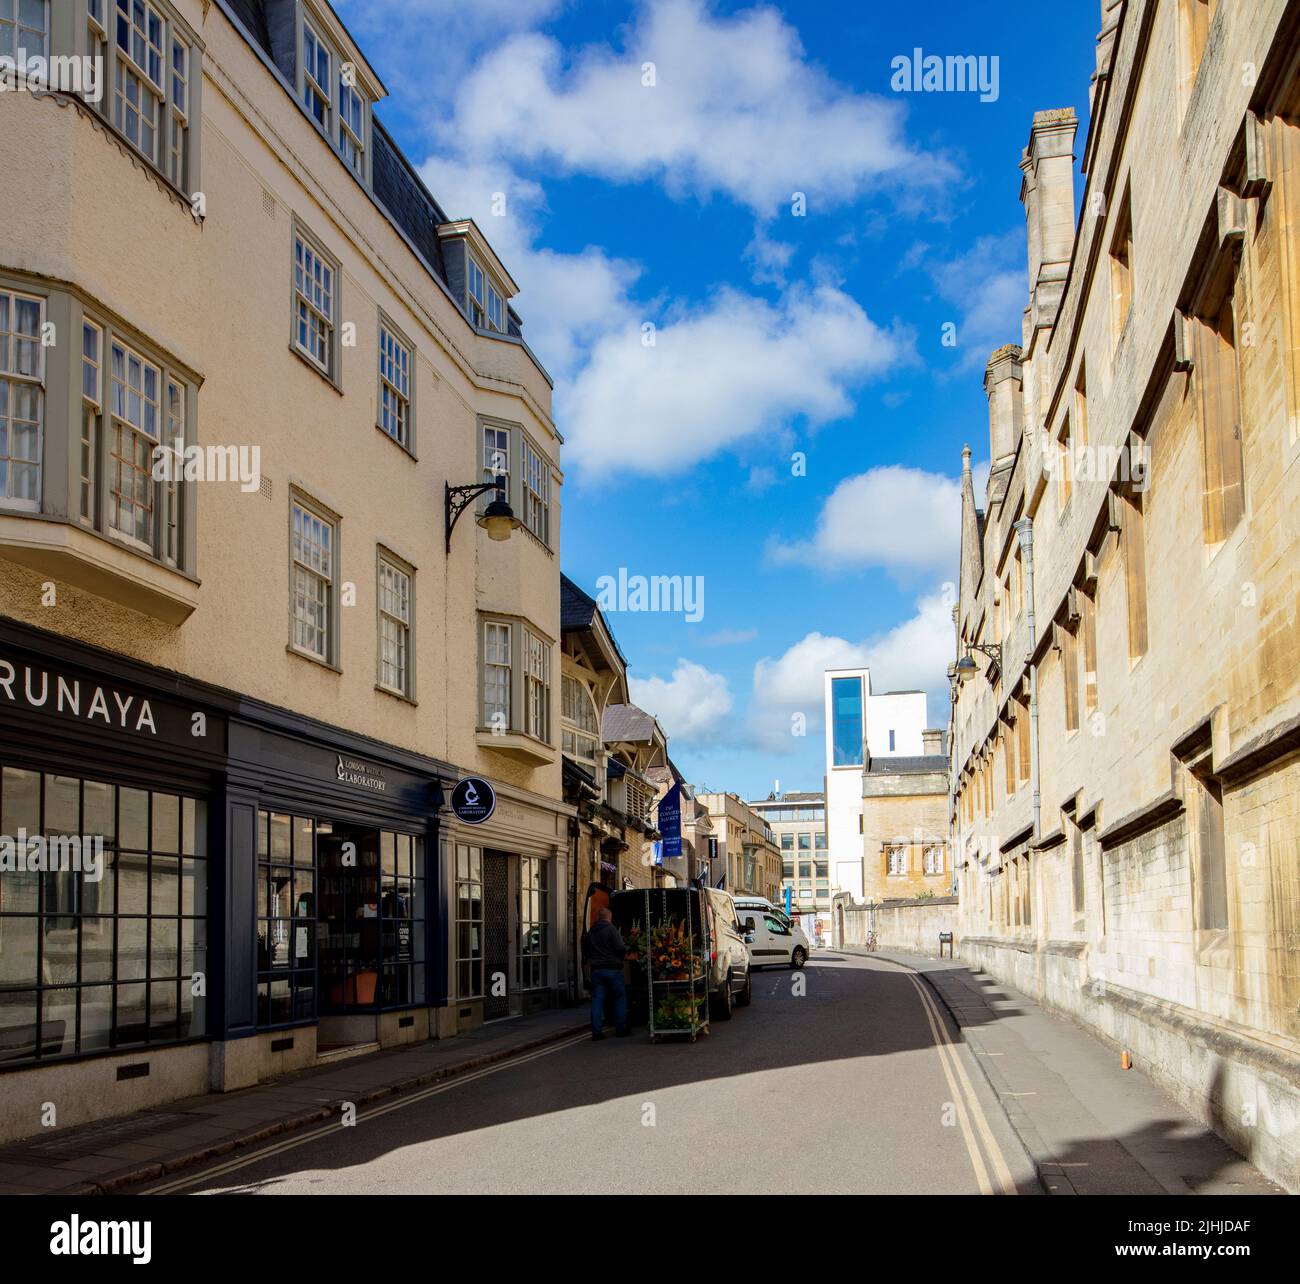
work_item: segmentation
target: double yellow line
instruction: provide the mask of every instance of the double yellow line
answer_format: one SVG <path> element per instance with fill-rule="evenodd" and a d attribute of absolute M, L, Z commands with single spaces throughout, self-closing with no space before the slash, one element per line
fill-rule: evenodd
<path fill-rule="evenodd" d="M 878 963 L 887 963 L 902 970 L 911 982 L 921 1000 L 952 1096 L 965 1145 L 982 1194 L 1014 1195 L 1018 1192 L 1000 1148 L 990 1129 L 986 1115 L 974 1091 L 943 1018 L 927 985 L 914 970 L 892 960 L 878 959 Z M 983 1141 L 989 1162 L 987 1166 L 976 1136 Z M 990 1166 L 999 1189 L 995 1191 L 989 1172 Z"/>
<path fill-rule="evenodd" d="M 398 1096 L 389 1102 L 356 1115 L 356 1125 L 360 1125 L 458 1087 L 562 1050 L 590 1038 L 589 1034 L 582 1033 L 528 1053 L 507 1058 L 478 1070 L 458 1075 L 415 1092 Z M 305 1145 L 337 1131 L 341 1126 L 337 1119 L 331 1119 L 318 1126 L 279 1142 L 253 1150 L 218 1165 L 200 1170 L 141 1192 L 145 1195 L 173 1194 Z"/>

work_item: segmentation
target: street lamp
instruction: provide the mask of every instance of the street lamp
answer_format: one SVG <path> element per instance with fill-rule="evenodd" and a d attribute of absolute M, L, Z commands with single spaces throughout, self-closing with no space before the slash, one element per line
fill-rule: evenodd
<path fill-rule="evenodd" d="M 1001 651 L 1000 644 L 985 645 L 972 642 L 954 668 L 954 675 L 958 683 L 963 683 L 979 673 L 979 668 L 972 656 L 971 651 L 978 651 L 986 655 L 994 665 L 1000 667 L 1001 657 Z"/>
<path fill-rule="evenodd" d="M 505 490 L 506 478 L 500 474 L 492 481 L 474 485 L 451 486 L 448 482 L 445 487 L 445 521 L 446 551 L 449 555 L 452 532 L 457 521 L 464 510 L 478 496 L 490 490 L 501 492 Z M 508 502 L 500 497 L 494 499 L 476 519 L 477 524 L 483 527 L 492 541 L 499 542 L 508 540 L 513 529 L 520 524 Z"/>

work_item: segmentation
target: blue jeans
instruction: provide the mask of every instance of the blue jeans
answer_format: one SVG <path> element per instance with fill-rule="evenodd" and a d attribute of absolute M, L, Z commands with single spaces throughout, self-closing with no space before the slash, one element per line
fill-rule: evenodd
<path fill-rule="evenodd" d="M 617 1030 L 627 1029 L 627 997 L 623 972 L 609 969 L 593 969 L 591 973 L 592 994 L 591 1013 L 591 1025 L 593 1033 L 603 1032 L 606 995 L 612 995 L 614 1000 L 614 1017 Z"/>

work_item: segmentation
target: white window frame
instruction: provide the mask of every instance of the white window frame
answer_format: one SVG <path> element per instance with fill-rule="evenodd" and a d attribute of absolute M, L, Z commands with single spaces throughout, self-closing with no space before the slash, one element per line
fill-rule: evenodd
<path fill-rule="evenodd" d="M 512 729 L 514 653 L 513 626 L 507 621 L 485 619 L 483 630 L 484 658 L 482 684 L 482 702 L 483 726 L 491 730 L 501 725 L 506 730 Z M 494 680 L 489 688 L 489 676 Z"/>
<path fill-rule="evenodd" d="M 555 645 L 538 630 L 519 618 L 483 614 L 480 638 L 480 697 L 481 730 L 494 731 L 501 723 L 493 724 L 493 717 L 498 711 L 505 714 L 503 731 L 522 735 L 552 746 L 552 680 Z M 508 701 L 503 703 L 499 695 L 503 689 L 509 692 Z M 508 638 L 505 648 L 500 645 L 502 638 Z"/>
<path fill-rule="evenodd" d="M 49 53 L 50 25 L 51 14 L 49 0 L 42 0 L 43 26 L 40 32 L 41 40 L 40 48 L 33 48 L 28 44 L 20 43 L 20 32 L 32 33 L 35 29 L 20 23 L 21 0 L 0 0 L 0 27 L 9 28 L 12 32 L 14 58 L 21 49 L 28 57 L 47 57 Z"/>
<path fill-rule="evenodd" d="M 494 498 L 510 502 L 512 468 L 511 463 L 512 429 L 502 424 L 483 421 L 481 425 L 481 437 L 483 457 L 483 481 L 492 481 L 498 476 L 505 476 L 505 488 L 496 490 Z"/>
<path fill-rule="evenodd" d="M 521 432 L 521 459 L 520 478 L 522 517 L 525 526 L 545 547 L 550 548 L 550 508 L 551 480 L 550 463 L 546 456 Z"/>
<path fill-rule="evenodd" d="M 379 382 L 377 426 L 406 450 L 413 450 L 413 396 L 415 357 L 413 345 L 381 314 L 379 321 L 378 348 L 378 376 Z"/>
<path fill-rule="evenodd" d="M 945 871 L 945 848 L 941 845 L 930 844 L 924 848 L 924 874 L 929 875 L 942 875 Z"/>
<path fill-rule="evenodd" d="M 576 675 L 562 673 L 562 751 L 575 761 L 596 766 L 602 743 L 599 721 L 594 700 L 587 685 Z M 589 726 L 583 722 L 583 713 L 591 720 Z M 589 742 L 590 752 L 585 751 Z"/>
<path fill-rule="evenodd" d="M 385 691 L 410 700 L 413 692 L 413 660 L 414 578 L 412 570 L 381 550 L 378 555 L 377 572 L 377 605 L 378 625 L 377 648 L 378 670 L 377 684 Z"/>
<path fill-rule="evenodd" d="M 338 384 L 338 329 L 336 319 L 339 309 L 339 264 L 305 228 L 295 222 L 292 261 L 293 306 L 291 320 L 291 345 L 310 365 L 334 383 Z M 309 342 L 318 338 L 324 349 L 323 358 Z M 317 276 L 312 264 L 320 265 L 321 275 Z M 306 327 L 307 341 L 302 336 Z"/>
<path fill-rule="evenodd" d="M 339 152 L 345 163 L 361 178 L 365 177 L 367 160 L 366 137 L 366 125 L 368 102 L 366 95 L 356 85 L 348 85 L 344 79 L 342 62 L 340 62 L 338 79 L 339 89 L 337 145 Z M 355 105 L 357 119 L 355 128 L 350 118 L 352 105 Z"/>
<path fill-rule="evenodd" d="M 116 130 L 159 171 L 164 173 L 163 152 L 169 119 L 170 23 L 165 12 L 149 0 L 113 0 L 113 123 Z M 142 127 L 146 94 L 151 99 L 153 134 L 151 150 L 144 147 Z M 127 110 L 132 107 L 138 119 L 134 136 L 127 126 Z M 137 86 L 139 99 L 132 104 L 126 89 L 132 81 Z M 157 53 L 158 78 L 150 72 L 150 53 Z M 150 18 L 158 23 L 158 44 L 154 43 Z M 120 44 L 125 20 L 128 48 Z M 143 27 L 137 26 L 137 16 L 143 16 Z"/>
<path fill-rule="evenodd" d="M 79 438 L 78 517 L 83 524 L 94 527 L 98 509 L 97 481 L 99 444 L 101 439 L 104 398 L 104 329 L 90 318 L 83 317 L 82 327 L 83 331 L 81 367 L 82 377 L 82 405 Z M 94 356 L 90 354 L 88 340 L 92 331 L 94 338 Z"/>
<path fill-rule="evenodd" d="M 323 37 L 313 20 L 304 13 L 301 45 L 302 55 L 300 60 L 302 80 L 301 94 L 303 103 L 310 118 L 331 138 L 334 113 L 334 103 L 332 92 L 335 65 L 339 65 L 341 71 L 341 61 L 332 43 Z M 323 53 L 329 62 L 323 80 L 318 76 L 319 56 Z M 312 95 L 318 96 L 323 107 L 323 114 L 317 114 L 312 101 Z M 317 57 L 309 63 L 308 52 L 309 40 L 314 47 Z"/>
<path fill-rule="evenodd" d="M 522 673 L 524 700 L 524 732 L 543 743 L 550 743 L 551 714 L 551 645 L 526 626 L 523 631 Z"/>
<path fill-rule="evenodd" d="M 0 380 L 6 387 L 4 418 L 7 442 L 3 458 L 6 465 L 4 485 L 0 489 L 0 505 L 9 510 L 40 511 L 43 493 L 46 401 L 46 357 L 42 336 L 47 310 L 47 301 L 43 296 L 7 287 L 0 288 L 0 296 L 7 300 L 7 326 L 0 341 Z M 14 435 L 13 427 L 16 393 L 19 388 L 29 390 L 36 398 L 36 459 L 32 460 L 13 455 Z M 35 464 L 36 486 L 35 498 L 12 495 L 12 465 L 16 461 L 22 468 Z M 34 304 L 37 310 L 36 333 L 31 335 L 15 331 L 17 304 L 20 300 L 26 304 Z M 33 345 L 36 358 L 35 372 L 17 373 L 17 345 L 21 342 Z"/>
<path fill-rule="evenodd" d="M 189 43 L 173 31 L 169 35 L 166 75 L 168 80 L 168 140 L 167 173 L 173 184 L 182 191 L 186 189 L 189 176 L 191 71 L 193 51 Z M 182 56 L 182 68 L 176 68 L 176 57 L 178 50 Z M 177 93 L 178 83 L 182 91 Z"/>
<path fill-rule="evenodd" d="M 892 845 L 886 848 L 887 864 L 887 876 L 894 877 L 907 875 L 907 847 L 903 845 Z"/>
<path fill-rule="evenodd" d="M 337 644 L 337 570 L 339 553 L 337 520 L 298 492 L 290 492 L 289 599 L 290 647 L 295 653 L 331 666 L 336 666 Z M 299 612 L 299 601 L 308 599 L 299 591 L 320 584 L 316 600 L 323 607 L 321 624 L 306 618 Z M 307 630 L 317 630 L 321 635 L 324 645 L 318 650 L 304 640 Z M 328 532 L 328 540 L 313 539 L 309 548 L 308 539 L 317 529 Z"/>
<path fill-rule="evenodd" d="M 166 384 L 163 366 L 117 335 L 113 336 L 109 353 L 107 424 L 109 437 L 106 446 L 108 466 L 105 527 L 112 537 L 153 555 L 158 545 L 165 510 L 153 478 L 152 468 L 158 448 L 165 443 Z M 121 525 L 123 505 L 133 512 L 143 506 L 146 499 L 148 516 L 147 537 L 140 538 L 137 523 L 131 530 Z M 133 485 L 130 495 L 123 488 L 128 468 L 133 482 L 143 487 L 143 501 Z M 148 374 L 153 373 L 156 393 L 152 402 L 148 395 Z M 132 386 L 132 364 L 139 365 L 139 387 Z M 138 447 L 148 442 L 146 457 L 142 467 Z M 129 457 L 119 449 L 120 439 L 124 439 L 130 451 Z M 139 400 L 138 423 L 133 416 L 133 400 Z M 117 374 L 117 356 L 122 353 L 122 377 Z M 148 410 L 152 405 L 154 428 L 150 433 Z"/>

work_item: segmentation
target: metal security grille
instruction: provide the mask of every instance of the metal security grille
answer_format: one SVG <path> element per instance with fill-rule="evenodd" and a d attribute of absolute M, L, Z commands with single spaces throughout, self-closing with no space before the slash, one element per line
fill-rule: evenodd
<path fill-rule="evenodd" d="M 494 852 L 484 852 L 484 867 L 484 1020 L 508 1016 L 510 1009 L 508 990 L 509 974 L 509 921 L 510 865 L 508 856 Z"/>

